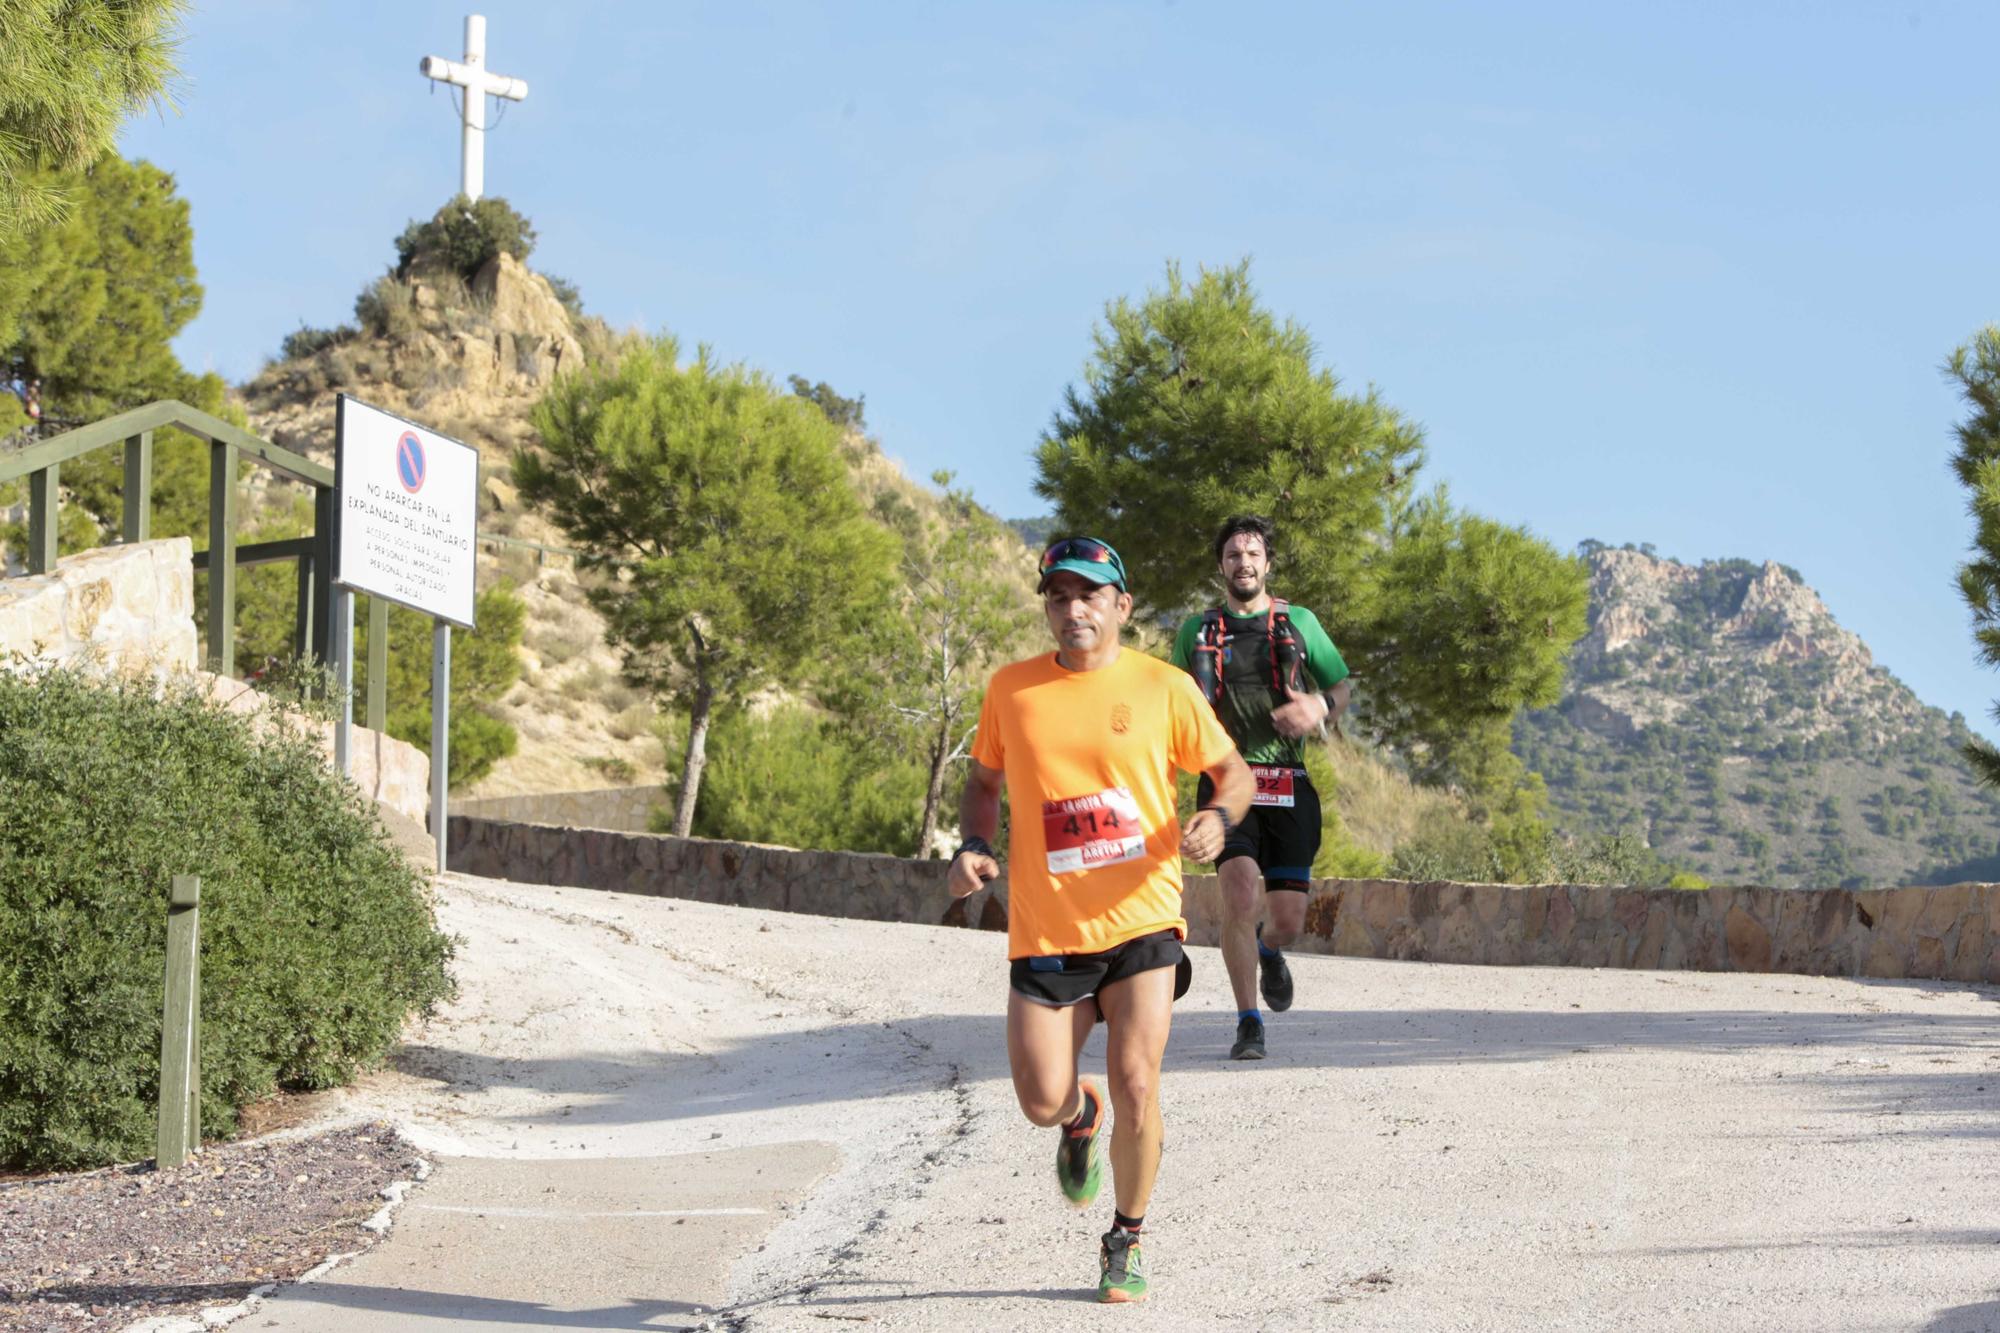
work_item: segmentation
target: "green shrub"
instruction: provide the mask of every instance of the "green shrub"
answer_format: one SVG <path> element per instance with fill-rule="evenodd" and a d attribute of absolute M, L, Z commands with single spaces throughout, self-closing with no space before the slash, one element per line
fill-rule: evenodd
<path fill-rule="evenodd" d="M 633 764 L 623 758 L 614 756 L 595 756 L 582 760 L 584 766 L 600 773 L 606 780 L 614 785 L 629 785 L 636 778 L 637 772 Z"/>
<path fill-rule="evenodd" d="M 1411 837 L 1397 844 L 1387 873 L 1390 878 L 1413 881 L 1500 882 L 1505 879 L 1490 832 L 1478 823 L 1461 817 L 1434 814 L 1424 819 Z"/>
<path fill-rule="evenodd" d="M 355 302 L 355 315 L 362 328 L 377 336 L 400 338 L 407 337 L 417 331 L 419 323 L 414 306 L 414 295 L 410 286 L 389 274 L 384 274 L 361 291 Z"/>
<path fill-rule="evenodd" d="M 395 241 L 398 258 L 396 276 L 404 277 L 417 267 L 438 267 L 454 273 L 469 282 L 484 264 L 502 252 L 525 261 L 535 245 L 536 235 L 531 223 L 502 198 L 489 196 L 473 201 L 460 194 L 443 206 L 429 222 L 412 221 Z"/>
<path fill-rule="evenodd" d="M 526 612 L 525 603 L 511 585 L 500 583 L 483 590 L 475 601 L 475 630 L 453 630 L 448 748 L 448 784 L 454 791 L 485 776 L 499 759 L 515 754 L 519 740 L 515 728 L 491 711 L 520 676 L 519 652 Z M 434 621 L 415 611 L 399 606 L 390 608 L 385 698 L 387 733 L 429 754 L 432 736 L 431 682 Z M 367 698 L 368 624 L 361 618 L 356 627 L 354 690 L 357 701 Z"/>
<path fill-rule="evenodd" d="M 550 287 L 553 294 L 573 320 L 582 320 L 586 316 L 580 292 L 576 284 L 555 275 L 546 273 L 542 275 Z"/>
<path fill-rule="evenodd" d="M 288 361 L 311 357 L 327 347 L 352 339 L 357 334 L 353 326 L 343 325 L 333 328 L 316 328 L 302 325 L 298 329 L 286 335 L 281 344 L 281 356 Z"/>
<path fill-rule="evenodd" d="M 289 727 L 265 735 L 181 686 L 155 697 L 145 685 L 93 681 L 72 670 L 53 670 L 34 678 L 0 672 L 0 1164 L 34 1169 L 83 1167 L 150 1156 L 155 1133 L 167 889 L 176 872 L 202 877 L 202 1128 L 211 1137 L 233 1132 L 236 1108 L 274 1089 L 332 1087 L 381 1057 L 412 1010 L 427 1010 L 449 994 L 450 942 L 435 929 L 421 878 L 391 847 L 365 799 L 331 773 L 314 744 Z"/>
<path fill-rule="evenodd" d="M 857 740 L 833 722 L 796 707 L 777 710 L 761 720 L 740 712 L 728 714 L 711 728 L 693 833 L 701 837 L 775 844 L 792 848 L 913 854 L 925 790 L 925 770 L 912 760 L 885 755 Z M 671 801 L 652 818 L 655 832 L 672 829 Z"/>

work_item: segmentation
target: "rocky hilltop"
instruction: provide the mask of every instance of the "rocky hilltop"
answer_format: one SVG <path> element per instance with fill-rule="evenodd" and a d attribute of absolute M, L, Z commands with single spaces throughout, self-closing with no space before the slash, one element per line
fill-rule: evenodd
<path fill-rule="evenodd" d="M 287 448 L 330 463 L 333 445 L 332 394 L 343 391 L 477 447 L 483 460 L 478 587 L 506 579 L 526 602 L 521 677 L 494 710 L 518 732 L 518 750 L 458 796 L 506 795 L 657 783 L 666 779 L 669 757 L 658 733 L 655 702 L 620 679 L 618 654 L 605 640 L 605 623 L 587 603 L 588 573 L 580 571 L 559 530 L 522 504 L 511 482 L 511 454 L 536 443 L 530 412 L 558 373 L 614 357 L 627 337 L 565 304 L 548 281 L 510 255 L 500 254 L 465 282 L 452 272 L 381 277 L 357 302 L 358 327 L 334 331 L 270 365 L 237 391 L 252 430 Z M 935 514 L 941 502 L 937 492 L 913 481 L 858 428 L 848 431 L 843 453 L 863 502 L 885 523 L 904 510 Z M 995 562 L 1016 568 L 1024 607 L 1032 602 L 1032 555 L 1004 538 L 995 544 Z M 262 470 L 253 485 L 283 487 Z"/>
<path fill-rule="evenodd" d="M 495 710 L 519 732 L 519 748 L 465 795 L 590 788 L 661 779 L 665 771 L 652 702 L 619 680 L 617 656 L 604 640 L 603 621 L 586 603 L 584 583 L 558 532 L 520 504 L 509 479 L 511 453 L 534 440 L 529 412 L 556 374 L 609 354 L 617 339 L 598 321 L 579 318 L 565 307 L 545 278 L 503 253 L 465 282 L 450 272 L 384 276 L 356 303 L 360 324 L 299 355 L 275 361 L 238 391 L 252 430 L 282 446 L 330 462 L 333 444 L 332 394 L 343 391 L 478 447 L 482 460 L 480 588 L 504 579 L 515 586 L 527 607 L 522 649 L 523 674 Z"/>
<path fill-rule="evenodd" d="M 1872 885 L 1989 877 L 2000 842 L 2000 798 L 1978 785 L 1956 750 L 1969 735 L 1963 719 L 1925 705 L 1841 625 L 1796 571 L 1778 563 L 1723 560 L 1689 566 L 1637 549 L 1592 548 L 1586 551 L 1591 583 L 1589 630 L 1574 652 L 1564 698 L 1556 707 L 1525 715 L 1516 728 L 1516 752 L 1548 781 L 1553 804 L 1568 824 L 1601 832 L 1635 828 L 1666 856 L 1720 883 Z"/>

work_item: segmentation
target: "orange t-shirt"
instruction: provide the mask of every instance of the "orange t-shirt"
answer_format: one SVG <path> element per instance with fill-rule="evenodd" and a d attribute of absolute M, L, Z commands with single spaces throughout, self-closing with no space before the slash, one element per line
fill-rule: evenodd
<path fill-rule="evenodd" d="M 1221 763 L 1235 747 L 1188 673 L 1128 647 L 1107 667 L 1078 673 L 1061 666 L 1054 651 L 997 670 L 986 692 L 972 755 L 980 764 L 1004 772 L 1011 813 L 1008 877 L 1010 958 L 1105 951 L 1138 936 L 1169 928 L 1184 933 L 1174 767 L 1195 774 Z"/>

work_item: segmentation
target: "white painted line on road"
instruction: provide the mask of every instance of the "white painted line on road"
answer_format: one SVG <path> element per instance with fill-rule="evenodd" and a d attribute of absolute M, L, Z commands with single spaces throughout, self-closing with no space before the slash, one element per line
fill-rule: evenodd
<path fill-rule="evenodd" d="M 762 1216 L 766 1210 L 755 1208 L 729 1208 L 661 1210 L 599 1211 L 580 1212 L 567 1210 L 508 1207 L 486 1207 L 416 1204 L 417 1208 L 428 1211 L 490 1216 L 530 1218 L 605 1218 Z"/>

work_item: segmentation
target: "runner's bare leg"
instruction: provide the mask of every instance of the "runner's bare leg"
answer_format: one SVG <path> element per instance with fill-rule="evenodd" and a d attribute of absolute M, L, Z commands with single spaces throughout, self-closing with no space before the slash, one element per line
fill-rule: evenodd
<path fill-rule="evenodd" d="M 1265 892 L 1260 870 L 1255 859 L 1248 856 L 1236 856 L 1222 863 L 1218 870 L 1222 911 L 1220 944 L 1238 1012 L 1258 1007 L 1256 926 L 1264 907 Z"/>
<path fill-rule="evenodd" d="M 1303 929 L 1309 894 L 1283 889 L 1266 893 L 1265 906 L 1267 916 L 1262 941 L 1271 949 L 1282 950 L 1294 943 Z"/>
<path fill-rule="evenodd" d="M 1010 989 L 1007 1021 L 1008 1051 L 1017 1100 L 1029 1122 L 1044 1127 L 1062 1124 L 1075 1117 L 1081 1108 L 1077 1077 L 1079 1056 L 1099 1013 L 1094 1001 L 1087 999 L 1065 1009 L 1039 1004 Z"/>
<path fill-rule="evenodd" d="M 1107 1062 L 1115 1121 L 1110 1154 L 1117 1210 L 1129 1217 L 1144 1216 L 1152 1191 L 1160 1159 L 1163 1131 L 1158 1092 L 1161 1064 L 1169 1033 L 1176 968 L 1154 968 L 1103 988 L 1098 995 L 1108 1028 Z"/>

